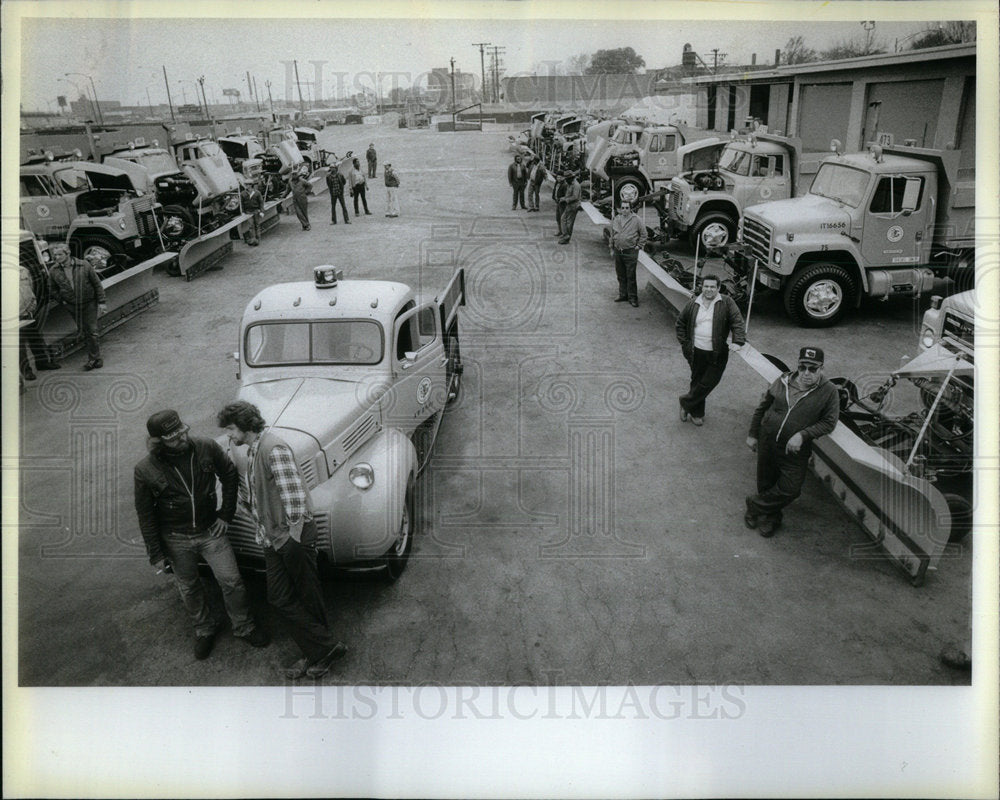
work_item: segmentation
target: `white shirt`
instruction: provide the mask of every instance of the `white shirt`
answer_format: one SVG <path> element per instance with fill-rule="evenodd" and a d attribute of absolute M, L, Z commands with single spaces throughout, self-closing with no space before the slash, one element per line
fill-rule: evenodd
<path fill-rule="evenodd" d="M 721 296 L 717 294 L 713 300 L 706 305 L 706 301 L 701 294 L 696 300 L 698 307 L 695 320 L 693 342 L 695 348 L 706 351 L 712 351 L 713 347 L 712 334 L 714 311 L 714 305 L 721 300 Z"/>

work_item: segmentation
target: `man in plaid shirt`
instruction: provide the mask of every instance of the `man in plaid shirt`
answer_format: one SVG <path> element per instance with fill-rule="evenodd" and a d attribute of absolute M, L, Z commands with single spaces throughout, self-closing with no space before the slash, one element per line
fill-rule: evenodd
<path fill-rule="evenodd" d="M 346 648 L 333 634 L 325 606 L 317 568 L 316 531 L 309 493 L 289 446 L 266 428 L 257 406 L 244 401 L 239 401 L 226 406 L 218 415 L 218 425 L 226 430 L 233 445 L 248 445 L 248 465 L 247 482 L 250 512 L 256 524 L 256 538 L 263 550 L 266 568 L 268 599 L 284 616 L 289 625 L 291 634 L 304 656 L 284 670 L 287 678 L 296 679 L 303 677 L 318 678 L 326 674 L 334 661 L 346 654 Z"/>

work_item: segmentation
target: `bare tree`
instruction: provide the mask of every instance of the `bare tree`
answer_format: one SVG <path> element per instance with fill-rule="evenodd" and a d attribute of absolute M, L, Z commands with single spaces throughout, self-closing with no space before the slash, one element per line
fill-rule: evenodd
<path fill-rule="evenodd" d="M 580 53 L 567 59 L 563 62 L 566 75 L 581 75 L 586 74 L 591 62 L 591 58 L 590 54 L 584 53 Z"/>
<path fill-rule="evenodd" d="M 910 49 L 921 49 L 959 43 L 976 41 L 976 23 L 972 21 L 951 20 L 936 23 L 934 27 L 922 32 L 920 36 L 914 39 L 910 45 Z"/>
<path fill-rule="evenodd" d="M 816 61 L 818 57 L 815 49 L 805 46 L 803 37 L 800 35 L 788 38 L 781 55 L 781 62 L 784 64 L 793 64 L 808 63 Z"/>

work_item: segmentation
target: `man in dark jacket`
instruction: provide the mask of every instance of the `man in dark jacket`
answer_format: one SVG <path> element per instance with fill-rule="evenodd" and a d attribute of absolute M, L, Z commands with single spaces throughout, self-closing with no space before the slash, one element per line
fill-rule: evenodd
<path fill-rule="evenodd" d="M 565 175 L 556 172 L 555 182 L 552 196 L 556 206 L 555 214 L 556 214 L 557 231 L 554 235 L 560 238 L 563 236 L 562 225 L 562 218 L 565 207 L 564 197 L 568 182 Z"/>
<path fill-rule="evenodd" d="M 540 209 L 540 190 L 546 176 L 546 171 L 539 158 L 534 156 L 531 162 L 529 174 L 528 196 L 529 202 L 529 212 L 538 212 Z"/>
<path fill-rule="evenodd" d="M 345 178 L 335 166 L 328 173 L 326 177 L 326 183 L 330 194 L 331 202 L 331 224 L 337 224 L 337 203 L 339 203 L 343 211 L 344 220 L 346 224 L 350 224 L 350 221 L 344 195 L 345 188 L 347 183 Z"/>
<path fill-rule="evenodd" d="M 86 261 L 71 257 L 68 244 L 58 243 L 49 248 L 54 262 L 50 270 L 50 287 L 52 296 L 64 305 L 77 324 L 79 335 L 83 338 L 88 354 L 88 359 L 83 368 L 88 371 L 103 366 L 98 335 L 98 317 L 107 310 L 104 288 L 93 266 Z"/>
<path fill-rule="evenodd" d="M 375 178 L 377 173 L 377 152 L 373 143 L 370 144 L 366 152 L 366 157 L 368 168 L 368 178 Z"/>
<path fill-rule="evenodd" d="M 582 188 L 578 181 L 575 173 L 568 171 L 565 175 L 566 181 L 565 188 L 562 198 L 564 208 L 560 224 L 562 234 L 558 244 L 569 244 L 573 232 L 576 215 L 580 211 L 582 202 Z"/>
<path fill-rule="evenodd" d="M 184 605 L 195 627 L 195 657 L 202 660 L 211 653 L 218 625 L 212 618 L 198 571 L 199 557 L 210 566 L 222 590 L 223 600 L 236 637 L 243 638 L 256 647 L 265 646 L 270 642 L 265 632 L 256 626 L 250 614 L 247 596 L 226 531 L 235 513 L 238 494 L 239 477 L 235 466 L 217 443 L 210 439 L 191 437 L 176 411 L 166 410 L 153 414 L 147 421 L 149 455 L 136 465 L 134 473 L 135 507 L 150 563 L 160 572 L 171 572 Z M 221 508 L 217 510 L 216 479 L 221 482 L 223 495 Z"/>
<path fill-rule="evenodd" d="M 804 481 L 813 440 L 833 432 L 839 417 L 839 397 L 837 387 L 823 376 L 824 353 L 819 347 L 803 347 L 800 351 L 797 371 L 785 373 L 771 384 L 754 413 L 746 442 L 749 448 L 757 452 L 757 493 L 746 498 L 745 523 L 749 528 L 757 528 L 762 537 L 771 537 L 782 522 L 782 509 L 798 497 Z"/>
<path fill-rule="evenodd" d="M 683 354 L 691 369 L 689 391 L 679 399 L 681 421 L 689 420 L 698 427 L 703 424 L 706 398 L 720 382 L 728 361 L 729 350 L 739 350 L 745 342 L 745 329 L 743 317 L 733 298 L 719 293 L 720 281 L 716 275 L 710 274 L 703 277 L 701 293 L 689 300 L 677 318 L 675 329 Z M 726 343 L 731 333 L 733 342 Z"/>
<path fill-rule="evenodd" d="M 308 213 L 308 183 L 301 169 L 293 168 L 288 174 L 293 202 L 293 207 L 303 230 L 306 231 L 310 230 L 310 225 Z"/>
<path fill-rule="evenodd" d="M 59 369 L 60 365 L 52 359 L 50 351 L 45 341 L 42 331 L 49 311 L 51 290 L 49 269 L 43 261 L 30 259 L 25 261 L 30 276 L 31 290 L 34 301 L 34 308 L 30 314 L 31 322 L 20 329 L 20 371 L 24 380 L 35 380 L 36 376 L 31 364 L 29 353 L 34 357 L 36 370 L 52 370 Z"/>
<path fill-rule="evenodd" d="M 522 163 L 521 155 L 516 155 L 513 161 L 508 167 L 507 175 L 509 184 L 512 188 L 512 210 L 516 210 L 519 202 L 521 209 L 526 209 L 525 198 L 525 189 L 528 177 L 528 170 Z"/>

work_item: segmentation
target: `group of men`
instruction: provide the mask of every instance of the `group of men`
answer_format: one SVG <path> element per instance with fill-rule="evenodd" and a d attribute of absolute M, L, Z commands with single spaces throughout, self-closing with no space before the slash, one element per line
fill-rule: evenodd
<path fill-rule="evenodd" d="M 87 371 L 101 368 L 104 364 L 100 347 L 98 319 L 107 309 L 105 292 L 97 271 L 103 262 L 101 255 L 94 250 L 88 251 L 86 260 L 73 257 L 67 244 L 57 243 L 50 246 L 51 266 L 39 263 L 33 272 L 22 266 L 21 271 L 19 316 L 29 322 L 20 330 L 19 351 L 19 373 L 21 381 L 33 381 L 37 378 L 35 370 L 54 370 L 60 368 L 41 331 L 54 304 L 61 304 L 73 318 L 86 347 L 88 357 L 83 369 Z"/>
<path fill-rule="evenodd" d="M 520 208 L 529 212 L 538 212 L 540 208 L 540 190 L 548 172 L 538 156 L 530 154 L 525 157 L 516 154 L 507 171 L 508 182 L 512 190 L 512 210 Z M 553 195 L 556 205 L 556 217 L 557 231 L 555 235 L 562 245 L 568 244 L 572 236 L 576 216 L 582 206 L 582 188 L 574 171 L 567 171 L 557 177 Z M 525 205 L 525 189 L 528 189 L 528 206 Z"/>
<path fill-rule="evenodd" d="M 207 563 L 218 582 L 234 636 L 256 647 L 268 647 L 271 638 L 253 617 L 227 531 L 241 502 L 254 525 L 256 539 L 264 554 L 268 600 L 279 612 L 302 655 L 282 670 L 289 680 L 322 677 L 347 650 L 334 634 L 322 593 L 317 562 L 317 531 L 309 492 L 288 445 L 269 430 L 257 407 L 242 400 L 225 406 L 217 415 L 217 424 L 228 433 L 230 448 L 245 447 L 245 495 L 240 494 L 241 478 L 232 457 L 213 439 L 192 436 L 176 411 L 167 409 L 151 415 L 147 421 L 147 456 L 136 465 L 134 473 L 135 506 L 149 561 L 159 574 L 170 573 L 195 630 L 194 656 L 200 660 L 211 655 L 219 627 L 212 614 L 199 573 L 199 561 Z M 221 486 L 221 503 L 217 494 L 216 483 Z"/>
<path fill-rule="evenodd" d="M 360 215 L 359 202 L 366 215 L 371 215 L 367 201 L 367 179 L 376 177 L 377 161 L 377 152 L 372 142 L 366 152 L 367 175 L 361 170 L 360 159 L 353 158 L 346 174 L 336 167 L 330 169 L 326 176 L 326 183 L 331 203 L 331 224 L 338 224 L 336 207 L 340 206 L 345 224 L 351 224 L 345 197 L 346 192 L 353 200 L 355 217 Z M 305 169 L 292 169 L 288 174 L 295 213 L 304 231 L 311 229 L 308 211 L 308 175 Z M 386 163 L 384 170 L 384 180 L 387 196 L 387 208 L 386 217 L 395 218 L 400 214 L 398 194 L 399 178 L 391 163 Z"/>

